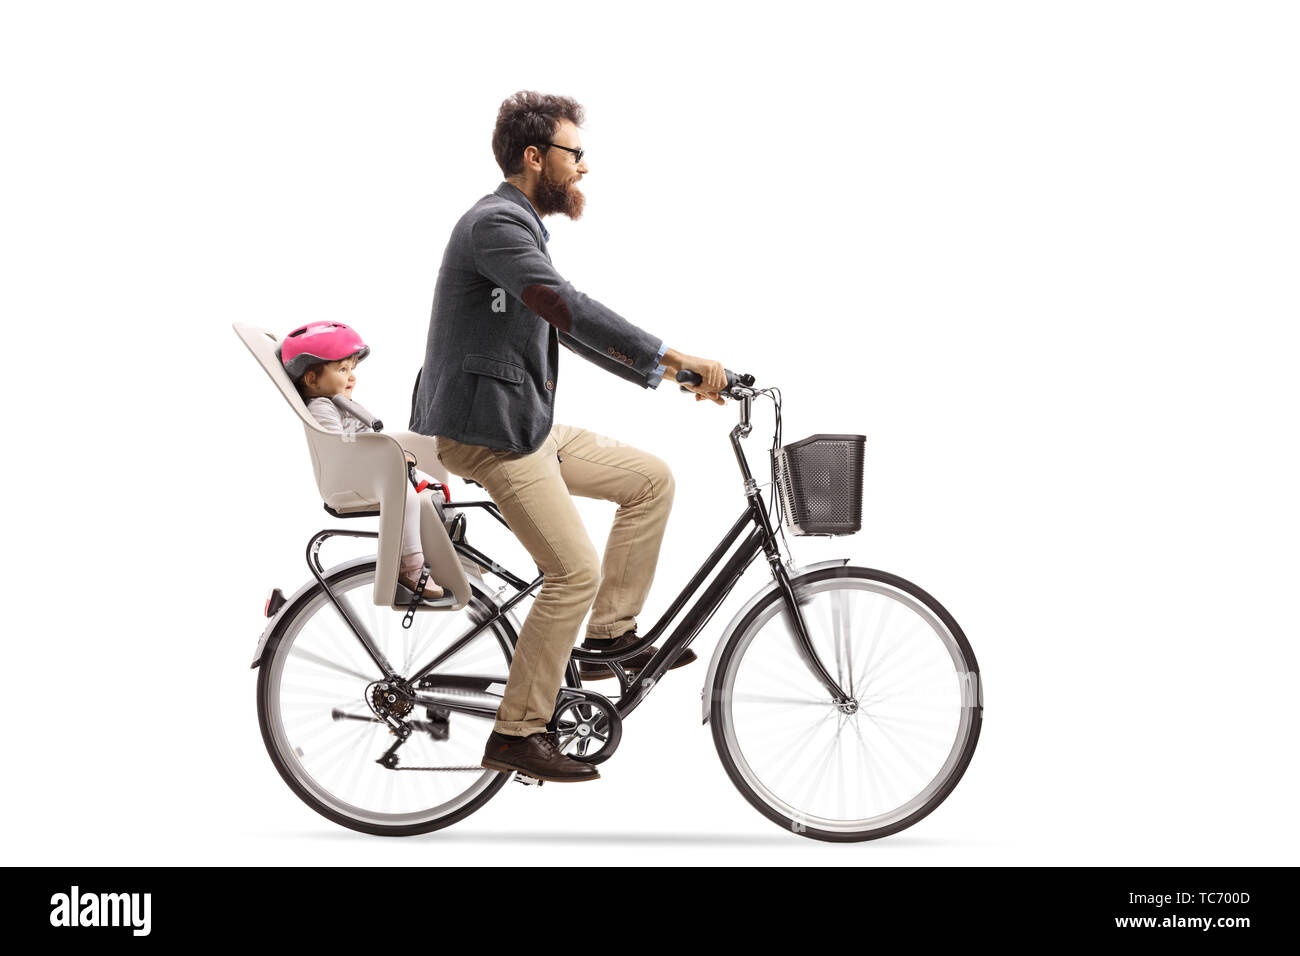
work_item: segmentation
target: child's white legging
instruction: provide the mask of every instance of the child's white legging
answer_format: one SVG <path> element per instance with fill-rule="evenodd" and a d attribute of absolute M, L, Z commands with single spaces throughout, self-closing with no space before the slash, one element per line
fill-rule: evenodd
<path fill-rule="evenodd" d="M 420 530 L 420 501 L 413 485 L 407 481 L 406 488 L 407 498 L 406 502 L 402 540 L 402 567 L 404 571 L 413 567 L 417 569 L 424 561 Z M 417 469 L 413 469 L 417 481 L 424 480 L 432 483 L 438 480 Z"/>

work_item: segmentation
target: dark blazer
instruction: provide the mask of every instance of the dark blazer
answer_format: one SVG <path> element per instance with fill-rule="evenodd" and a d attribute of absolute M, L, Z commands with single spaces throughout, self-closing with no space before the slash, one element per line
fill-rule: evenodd
<path fill-rule="evenodd" d="M 445 436 L 461 442 L 524 453 L 535 451 L 551 431 L 560 344 L 609 371 L 644 387 L 657 386 L 662 377 L 664 343 L 573 287 L 553 269 L 540 222 L 527 197 L 504 181 L 495 192 L 480 199 L 455 225 L 438 273 L 424 363 L 414 395 L 411 429 L 422 434 Z"/>

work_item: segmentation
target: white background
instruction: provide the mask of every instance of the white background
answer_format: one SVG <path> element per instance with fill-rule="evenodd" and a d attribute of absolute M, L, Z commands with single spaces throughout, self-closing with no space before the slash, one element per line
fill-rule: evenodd
<path fill-rule="evenodd" d="M 587 862 L 897 864 L 1295 864 L 1297 485 L 1297 31 L 1293 6 L 1267 3 L 961 3 L 588 6 L 262 3 L 6 4 L 0 24 L 3 309 L 10 441 L 5 461 L 4 861 L 16 864 L 368 863 L 547 862 L 564 853 Z M 230 329 L 236 320 L 279 332 L 322 317 L 355 324 L 372 346 L 355 397 L 393 423 L 404 421 L 423 347 L 436 268 L 454 220 L 501 180 L 488 144 L 499 101 L 521 87 L 573 95 L 587 107 L 588 212 L 580 222 L 549 220 L 555 264 L 576 285 L 681 350 L 715 358 L 785 390 L 787 441 L 820 431 L 868 434 L 864 530 L 854 538 L 793 542 L 799 562 L 839 555 L 913 579 L 943 602 L 967 631 L 985 676 L 986 724 L 971 766 L 953 795 L 922 823 L 888 840 L 839 847 L 792 838 L 754 812 L 726 779 L 698 710 L 705 663 L 674 672 L 628 722 L 622 751 L 591 787 L 509 788 L 450 830 L 391 844 L 334 826 L 298 802 L 271 767 L 257 729 L 251 661 L 268 588 L 300 586 L 306 538 L 325 525 L 300 428 Z M 727 435 L 736 410 L 694 403 L 671 387 L 645 393 L 563 352 L 557 415 L 668 458 L 679 483 L 647 626 L 744 506 Z M 767 576 L 753 568 L 696 646 L 707 658 L 731 609 Z M 594 541 L 603 545 L 613 506 L 577 500 Z M 771 407 L 759 406 L 750 457 L 764 463 Z"/>

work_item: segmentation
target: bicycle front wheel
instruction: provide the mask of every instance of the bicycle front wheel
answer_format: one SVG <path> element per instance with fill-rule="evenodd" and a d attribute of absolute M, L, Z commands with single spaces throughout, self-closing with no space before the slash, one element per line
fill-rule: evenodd
<path fill-rule="evenodd" d="M 850 699 L 838 705 L 800 655 L 784 601 L 778 591 L 763 600 L 741 621 L 724 646 L 712 687 L 710 714 L 715 745 L 727 773 L 746 799 L 769 819 L 799 835 L 840 843 L 886 837 L 914 824 L 940 804 L 954 788 L 972 758 L 982 719 L 978 666 L 966 637 L 948 612 L 924 591 L 895 575 L 862 567 L 835 567 L 805 574 L 792 581 L 815 652 Z"/>
<path fill-rule="evenodd" d="M 384 676 L 318 584 L 286 617 L 269 640 L 262 659 L 257 691 L 259 721 L 268 753 L 286 783 L 311 808 L 344 827 L 379 835 L 408 835 L 432 831 L 463 819 L 496 794 L 512 774 L 483 769 L 480 763 L 492 720 L 429 707 L 416 707 L 405 718 L 415 732 L 394 750 L 397 739 L 366 702 Z M 470 602 L 462 610 L 416 613 L 411 629 L 401 628 L 402 614 L 373 602 L 374 562 L 340 572 L 328 583 L 353 618 L 362 623 L 388 662 L 406 678 L 491 614 L 490 598 L 476 585 Z M 500 619 L 440 665 L 434 674 L 499 676 L 503 684 L 509 671 L 515 636 L 505 619 Z"/>

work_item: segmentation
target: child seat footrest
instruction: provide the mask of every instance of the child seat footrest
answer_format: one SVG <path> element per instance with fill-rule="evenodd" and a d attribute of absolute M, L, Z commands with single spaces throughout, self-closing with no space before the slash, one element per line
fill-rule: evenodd
<path fill-rule="evenodd" d="M 438 598 L 424 597 L 417 607 L 434 608 L 449 608 L 454 606 L 456 602 L 455 595 L 451 593 L 445 593 Z M 408 607 L 414 597 L 414 593 L 402 585 L 398 583 L 393 604 L 404 609 Z"/>

